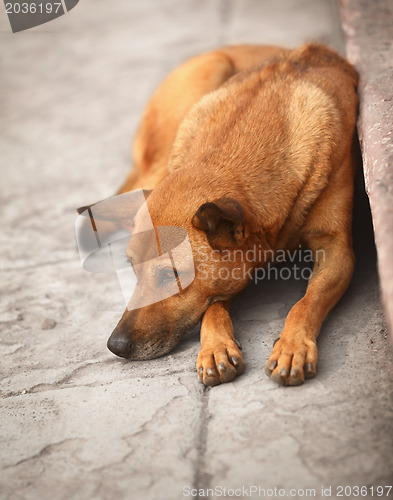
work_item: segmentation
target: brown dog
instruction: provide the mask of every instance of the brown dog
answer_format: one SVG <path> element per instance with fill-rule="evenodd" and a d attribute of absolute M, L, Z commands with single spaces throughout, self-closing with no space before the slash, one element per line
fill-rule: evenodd
<path fill-rule="evenodd" d="M 318 356 L 316 339 L 325 316 L 340 298 L 348 286 L 354 267 L 351 231 L 351 217 L 355 163 L 354 136 L 357 107 L 357 74 L 348 62 L 327 48 L 313 44 L 290 50 L 275 47 L 243 46 L 226 48 L 194 58 L 173 72 L 158 89 L 147 107 L 134 144 L 134 168 L 119 194 L 138 188 L 152 189 L 147 204 L 154 226 L 179 226 L 186 229 L 192 248 L 195 270 L 195 280 L 178 294 L 138 309 L 126 310 L 108 342 L 108 347 L 117 355 L 132 359 L 149 359 L 165 354 L 175 347 L 187 330 L 201 320 L 201 348 L 197 361 L 198 378 L 207 386 L 229 381 L 244 370 L 242 354 L 235 339 L 229 312 L 230 300 L 246 286 L 253 271 L 264 264 L 267 249 L 271 253 L 305 246 L 313 252 L 314 267 L 305 295 L 291 310 L 267 364 L 266 372 L 275 382 L 286 385 L 296 385 L 315 375 Z M 244 258 L 246 251 L 254 248 L 263 249 L 252 263 Z M 155 274 L 151 268 L 150 284 L 154 287 Z M 133 247 L 128 247 L 128 258 L 133 259 Z"/>

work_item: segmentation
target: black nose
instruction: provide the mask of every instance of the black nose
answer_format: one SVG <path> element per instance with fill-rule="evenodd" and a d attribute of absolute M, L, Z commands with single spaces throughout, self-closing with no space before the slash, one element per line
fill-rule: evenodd
<path fill-rule="evenodd" d="M 115 336 L 111 336 L 108 340 L 107 345 L 108 349 L 116 355 L 121 357 L 128 358 L 130 357 L 133 349 L 133 345 L 129 338 L 125 337 Z"/>

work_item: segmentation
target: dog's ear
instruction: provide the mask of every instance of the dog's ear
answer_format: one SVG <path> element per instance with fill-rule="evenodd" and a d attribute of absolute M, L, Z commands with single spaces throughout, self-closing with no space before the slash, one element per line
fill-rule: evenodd
<path fill-rule="evenodd" d="M 192 223 L 195 228 L 202 230 L 206 233 L 209 243 L 211 247 L 220 250 L 240 246 L 246 237 L 246 222 L 242 207 L 235 199 L 224 197 L 201 205 L 195 214 L 192 219 Z"/>

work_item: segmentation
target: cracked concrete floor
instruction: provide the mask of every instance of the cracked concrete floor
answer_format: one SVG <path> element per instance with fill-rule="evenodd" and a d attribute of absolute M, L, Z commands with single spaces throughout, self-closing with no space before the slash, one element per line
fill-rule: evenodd
<path fill-rule="evenodd" d="M 199 342 L 195 331 L 169 356 L 147 362 L 126 362 L 114 357 L 105 347 L 107 337 L 124 308 L 115 276 L 92 275 L 82 270 L 76 252 L 74 234 L 75 207 L 107 197 L 117 189 L 129 166 L 129 142 L 147 98 L 166 73 L 187 57 L 226 43 L 263 42 L 292 46 L 316 38 L 342 51 L 342 39 L 331 1 L 190 0 L 144 1 L 117 0 L 116 5 L 100 0 L 83 0 L 73 11 L 51 23 L 17 35 L 11 34 L 3 9 L 0 13 L 1 61 L 1 285 L 1 340 L 0 497 L 10 499 L 110 499 L 115 498 L 182 499 L 184 486 L 202 487 L 255 485 L 286 488 L 316 488 L 316 498 L 321 498 L 321 485 L 392 485 L 393 453 L 393 385 L 392 352 L 380 304 L 372 236 L 363 197 L 358 193 L 357 270 L 349 291 L 330 316 L 321 333 L 319 376 L 300 387 L 278 388 L 263 374 L 263 367 L 291 306 L 301 297 L 306 284 L 295 281 L 271 281 L 249 288 L 233 306 L 234 327 L 242 344 L 248 371 L 233 383 L 206 390 L 196 380 L 195 365 Z"/>

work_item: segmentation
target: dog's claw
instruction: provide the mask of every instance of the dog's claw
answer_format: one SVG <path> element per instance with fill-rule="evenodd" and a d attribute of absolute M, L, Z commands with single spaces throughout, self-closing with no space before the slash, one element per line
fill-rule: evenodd
<path fill-rule="evenodd" d="M 242 347 L 240 343 L 237 339 L 234 339 L 235 344 L 236 343 L 240 350 L 242 350 Z"/>
<path fill-rule="evenodd" d="M 225 371 L 226 368 L 224 364 L 223 363 L 219 363 L 218 368 L 220 372 L 223 371 Z"/>
<path fill-rule="evenodd" d="M 265 371 L 268 376 L 270 376 L 273 371 L 276 368 L 277 364 L 277 360 L 276 362 L 275 360 L 271 362 L 270 365 L 267 366 Z"/>
<path fill-rule="evenodd" d="M 312 363 L 306 363 L 305 368 L 305 378 L 310 379 L 308 378 L 312 378 L 316 376 L 316 369 Z"/>

